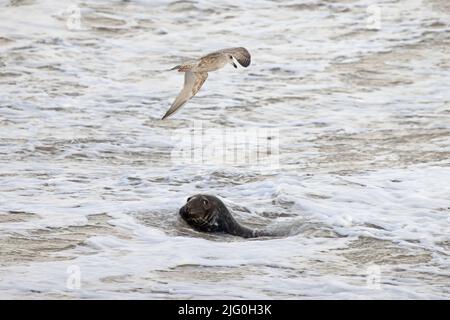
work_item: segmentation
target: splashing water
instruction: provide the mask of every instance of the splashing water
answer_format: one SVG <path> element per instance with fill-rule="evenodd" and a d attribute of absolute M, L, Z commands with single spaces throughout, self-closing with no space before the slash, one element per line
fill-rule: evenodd
<path fill-rule="evenodd" d="M 385 1 L 374 7 L 373 1 L 229 1 L 97 1 L 13 0 L 0 3 L 0 298 L 249 298 L 254 299 L 297 298 L 450 298 L 450 90 L 450 7 L 445 0 Z M 195 127 L 195 120 L 218 133 L 271 132 L 277 142 L 277 166 L 270 168 L 255 162 L 194 163 L 175 157 L 173 152 Z M 178 217 L 178 209 L 189 195 L 208 192 L 222 198 L 240 222 L 251 227 L 264 227 L 289 234 L 283 237 L 247 240 L 227 235 L 203 234 L 191 230 Z M 196 58 L 215 50 L 243 45 L 253 54 L 249 69 L 225 68 L 211 75 L 204 87 L 179 113 L 166 121 L 159 121 L 183 85 L 183 77 L 176 72 L 162 72 L 188 58 Z"/>

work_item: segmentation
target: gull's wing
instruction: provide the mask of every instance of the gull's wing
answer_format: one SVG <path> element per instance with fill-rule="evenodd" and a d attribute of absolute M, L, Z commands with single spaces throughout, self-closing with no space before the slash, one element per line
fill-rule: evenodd
<path fill-rule="evenodd" d="M 174 113 L 199 91 L 199 90 L 208 77 L 208 73 L 204 72 L 200 72 L 196 73 L 188 71 L 184 73 L 185 75 L 184 87 L 183 88 L 169 109 L 166 113 L 162 118 L 163 119 L 168 117 Z"/>
<path fill-rule="evenodd" d="M 243 47 L 235 47 L 237 48 L 232 48 L 224 49 L 217 52 L 219 52 L 232 55 L 239 63 L 240 65 L 244 67 L 248 67 L 250 65 L 251 61 L 251 56 L 247 49 Z"/>

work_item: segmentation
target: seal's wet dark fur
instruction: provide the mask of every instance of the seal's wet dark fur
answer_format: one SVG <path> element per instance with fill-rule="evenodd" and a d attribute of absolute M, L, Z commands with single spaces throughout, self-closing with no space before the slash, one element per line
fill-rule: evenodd
<path fill-rule="evenodd" d="M 217 197 L 210 195 L 205 195 L 199 194 L 188 198 L 186 204 L 178 211 L 181 216 L 190 226 L 199 231 L 206 232 L 222 232 L 246 238 L 250 238 L 264 236 L 271 236 L 266 232 L 261 230 L 251 229 L 240 225 L 233 217 L 222 201 Z"/>

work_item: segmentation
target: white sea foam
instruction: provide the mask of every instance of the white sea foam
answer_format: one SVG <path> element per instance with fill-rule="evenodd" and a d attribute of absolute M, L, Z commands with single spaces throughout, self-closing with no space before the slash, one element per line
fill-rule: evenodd
<path fill-rule="evenodd" d="M 450 35 L 449 5 L 443 0 L 386 1 L 380 4 L 380 21 L 375 21 L 373 2 L 364 0 L 341 3 L 324 2 L 317 0 L 299 2 L 245 1 L 136 1 L 123 2 L 38 0 L 23 2 L 0 1 L 0 298 L 307 298 L 382 298 L 449 298 L 450 210 L 450 113 L 448 43 Z M 249 127 L 279 130 L 279 168 L 270 172 L 244 165 L 172 163 L 171 154 L 177 142 L 172 133 L 189 132 L 200 119 L 207 127 L 245 132 Z M 244 46 L 252 53 L 252 64 L 248 69 L 221 70 L 173 119 L 161 123 L 160 119 L 184 81 L 178 73 L 162 72 L 186 59 L 231 46 Z M 290 234 L 281 238 L 246 240 L 226 235 L 205 235 L 189 229 L 176 214 L 189 195 L 206 192 L 220 196 L 242 223 Z M 80 269 L 80 289 L 66 287 L 71 265 Z M 379 270 L 380 289 L 367 285 L 370 270 Z M 80 28 L 66 24 L 75 7 L 80 9 Z"/>

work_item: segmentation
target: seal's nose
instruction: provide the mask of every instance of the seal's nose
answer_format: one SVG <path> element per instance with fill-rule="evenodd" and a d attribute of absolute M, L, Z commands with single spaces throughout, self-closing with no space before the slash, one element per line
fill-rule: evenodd
<path fill-rule="evenodd" d="M 179 214 L 183 217 L 187 216 L 188 214 L 188 209 L 186 205 L 182 207 L 181 207 L 179 211 Z"/>

